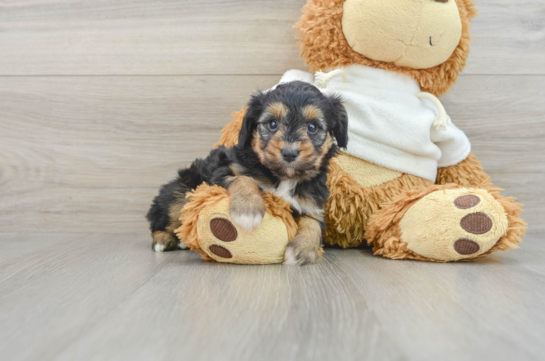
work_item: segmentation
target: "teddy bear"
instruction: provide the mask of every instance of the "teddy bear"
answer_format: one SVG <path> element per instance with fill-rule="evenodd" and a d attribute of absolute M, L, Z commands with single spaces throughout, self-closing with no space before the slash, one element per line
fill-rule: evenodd
<path fill-rule="evenodd" d="M 449 91 L 466 64 L 470 43 L 470 20 L 478 14 L 473 0 L 308 0 L 300 20 L 295 26 L 299 31 L 301 55 L 311 72 L 292 70 L 285 73 L 279 83 L 298 80 L 314 84 L 325 93 L 340 94 L 348 114 L 348 148 L 331 161 L 328 182 L 330 197 L 325 206 L 327 229 L 323 235 L 323 244 L 345 248 L 356 247 L 365 242 L 372 246 L 375 255 L 387 258 L 437 262 L 461 261 L 479 258 L 499 250 L 516 249 L 525 233 L 526 224 L 521 217 L 522 208 L 514 199 L 500 195 L 471 149 L 471 145 L 465 134 L 453 124 L 438 98 Z M 236 144 L 245 109 L 233 113 L 233 120 L 224 128 L 218 145 L 232 146 Z M 268 227 L 265 218 L 260 227 Z M 284 222 L 291 217 L 284 215 Z"/>

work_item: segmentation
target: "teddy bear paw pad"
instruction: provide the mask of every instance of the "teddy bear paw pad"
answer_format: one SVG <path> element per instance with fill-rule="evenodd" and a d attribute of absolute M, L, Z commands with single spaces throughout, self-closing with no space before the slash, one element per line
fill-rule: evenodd
<path fill-rule="evenodd" d="M 224 242 L 232 242 L 236 240 L 238 235 L 236 228 L 228 219 L 222 218 L 213 218 L 210 223 L 210 229 L 213 235 L 220 240 Z"/>
<path fill-rule="evenodd" d="M 491 219 L 486 214 L 478 212 L 480 213 L 475 213 L 469 214 L 462 218 L 460 225 L 466 232 L 477 235 L 484 234 L 490 231 L 493 227 L 493 223 Z"/>
<path fill-rule="evenodd" d="M 228 259 L 233 257 L 230 251 L 223 247 L 218 245 L 211 245 L 209 248 L 210 252 L 211 252 L 217 256 L 219 257 Z"/>
<path fill-rule="evenodd" d="M 459 254 L 464 255 L 469 255 L 477 253 L 480 249 L 480 248 L 479 244 L 469 239 L 458 239 L 454 244 L 454 248 Z"/>
<path fill-rule="evenodd" d="M 457 208 L 462 209 L 467 209 L 472 208 L 479 204 L 481 200 L 478 196 L 472 194 L 468 194 L 468 195 L 461 196 L 455 199 L 454 203 Z"/>

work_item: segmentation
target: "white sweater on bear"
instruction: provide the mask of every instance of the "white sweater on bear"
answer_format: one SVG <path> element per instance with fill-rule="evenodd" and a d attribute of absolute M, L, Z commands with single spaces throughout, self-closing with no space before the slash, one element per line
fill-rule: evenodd
<path fill-rule="evenodd" d="M 471 145 L 466 135 L 453 124 L 448 125 L 442 130 L 432 125 L 438 114 L 438 110 L 431 100 L 418 98 L 416 95 L 422 91 L 415 80 L 406 75 L 360 65 L 351 65 L 343 69 L 347 82 L 340 77 L 331 79 L 326 89 L 321 89 L 324 94 L 337 94 L 341 96 L 348 115 L 349 122 L 348 129 L 349 139 L 347 153 L 377 165 L 401 172 L 418 176 L 435 182 L 438 168 L 455 165 L 467 158 L 471 150 Z M 299 80 L 314 84 L 314 75 L 303 71 L 291 70 L 284 74 L 280 83 Z"/>

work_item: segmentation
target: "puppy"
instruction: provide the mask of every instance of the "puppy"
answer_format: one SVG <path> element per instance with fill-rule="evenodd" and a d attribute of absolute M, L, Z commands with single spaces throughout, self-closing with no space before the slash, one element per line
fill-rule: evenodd
<path fill-rule="evenodd" d="M 318 259 L 322 232 L 325 228 L 323 206 L 329 195 L 326 184 L 329 161 L 337 152 L 338 147 L 345 148 L 347 144 L 347 115 L 339 97 L 323 95 L 314 85 L 298 81 L 278 85 L 274 90 L 256 93 L 249 103 L 239 136 L 238 145 L 231 148 L 221 147 L 212 151 L 206 159 L 197 159 L 189 168 L 180 170 L 177 179 L 163 186 L 147 214 L 153 238 L 152 249 L 156 251 L 165 251 L 185 246 L 178 240 L 173 231 L 181 225 L 179 221 L 181 210 L 187 201 L 186 194 L 204 182 L 221 186 L 227 189 L 230 197 L 230 216 L 235 223 L 249 232 L 260 224 L 265 212 L 265 204 L 261 194 L 268 191 L 288 201 L 299 226 L 297 235 L 289 242 L 285 255 L 285 264 L 302 265 L 315 263 Z"/>

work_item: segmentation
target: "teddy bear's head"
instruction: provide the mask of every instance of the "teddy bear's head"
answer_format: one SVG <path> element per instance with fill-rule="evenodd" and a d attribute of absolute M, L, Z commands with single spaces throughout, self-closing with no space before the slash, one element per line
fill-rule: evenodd
<path fill-rule="evenodd" d="M 472 0 L 309 0 L 303 10 L 303 15 L 295 27 L 300 30 L 301 44 L 301 55 L 312 71 L 327 71 L 338 67 L 359 64 L 407 74 L 419 82 L 423 90 L 439 96 L 448 91 L 465 65 L 469 54 L 470 34 L 469 21 L 477 12 Z"/>

